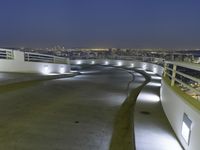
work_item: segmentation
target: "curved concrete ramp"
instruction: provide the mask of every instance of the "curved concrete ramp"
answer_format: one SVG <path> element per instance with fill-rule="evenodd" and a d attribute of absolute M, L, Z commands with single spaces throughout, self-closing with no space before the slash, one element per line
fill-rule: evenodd
<path fill-rule="evenodd" d="M 135 138 L 136 150 L 182 150 L 182 148 L 177 139 L 165 115 L 161 105 L 159 93 L 160 93 L 161 79 L 159 76 L 157 76 L 151 72 L 147 72 L 151 77 L 152 78 L 150 82 L 146 85 L 138 96 L 135 108 L 134 120 Z"/>
<path fill-rule="evenodd" d="M 114 119 L 119 108 L 127 96 L 127 85 L 132 78 L 132 77 L 127 71 L 110 67 L 96 67 L 85 70 L 82 70 L 82 75 L 71 78 L 67 78 L 40 82 L 27 86 L 21 86 L 24 88 L 17 88 L 3 93 L 0 88 L 0 150 L 108 150 L 112 134 Z M 132 88 L 136 87 L 143 82 L 142 76 L 136 75 L 134 85 L 133 83 Z"/>

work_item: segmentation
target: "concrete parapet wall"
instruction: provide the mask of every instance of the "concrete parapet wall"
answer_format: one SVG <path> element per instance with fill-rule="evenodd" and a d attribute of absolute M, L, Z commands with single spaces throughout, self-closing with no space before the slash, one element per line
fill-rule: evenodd
<path fill-rule="evenodd" d="M 70 64 L 56 64 L 52 63 L 36 62 L 32 62 L 24 61 L 24 53 L 19 51 L 14 51 L 14 59 L 0 59 L 0 72 L 13 72 L 30 73 L 37 73 L 41 74 L 56 73 L 66 73 L 70 71 Z"/>
<path fill-rule="evenodd" d="M 163 67 L 155 64 L 144 62 L 135 61 L 127 60 L 117 60 L 101 59 L 98 59 L 94 60 L 71 60 L 71 65 L 75 65 L 88 64 L 95 65 L 93 64 L 106 65 L 119 66 L 130 67 L 141 68 L 147 70 L 152 71 L 157 74 L 161 76 L 162 76 L 163 71 Z"/>
<path fill-rule="evenodd" d="M 198 110 L 193 106 L 177 94 L 164 80 L 162 80 L 162 84 L 161 91 L 160 90 L 162 105 L 164 110 L 167 117 L 179 140 L 183 146 L 186 150 L 199 150 L 200 144 L 199 140 L 200 134 L 200 111 Z M 182 135 L 182 131 L 183 119 L 185 113 L 192 122 L 190 138 L 189 143 L 186 143 L 186 142 Z"/>

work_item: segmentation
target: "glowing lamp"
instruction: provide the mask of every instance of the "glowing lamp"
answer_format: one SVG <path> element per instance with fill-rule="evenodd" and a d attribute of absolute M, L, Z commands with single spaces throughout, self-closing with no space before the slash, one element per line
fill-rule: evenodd
<path fill-rule="evenodd" d="M 65 69 L 64 66 L 61 66 L 59 71 L 61 75 L 62 74 L 65 73 Z"/>
<path fill-rule="evenodd" d="M 79 59 L 76 64 L 78 65 L 82 64 L 82 63 Z"/>
<path fill-rule="evenodd" d="M 133 67 L 134 67 L 134 64 L 132 62 L 130 66 Z"/>
<path fill-rule="evenodd" d="M 110 63 L 107 61 L 105 61 L 105 65 L 108 65 Z"/>
<path fill-rule="evenodd" d="M 183 119 L 182 128 L 182 132 L 181 133 L 183 138 L 186 142 L 188 145 L 190 140 L 191 128 L 192 122 L 184 112 Z"/>
<path fill-rule="evenodd" d="M 146 70 L 146 66 L 147 67 L 145 63 L 142 67 L 145 71 Z"/>
<path fill-rule="evenodd" d="M 157 73 L 157 68 L 155 66 L 153 69 L 154 74 L 155 73 Z"/>
<path fill-rule="evenodd" d="M 118 62 L 117 64 L 118 66 L 122 66 L 122 62 Z"/>
<path fill-rule="evenodd" d="M 43 74 L 44 73 L 45 74 L 49 74 L 50 70 L 49 72 L 49 67 L 48 66 L 44 66 Z"/>
<path fill-rule="evenodd" d="M 94 59 L 92 62 L 91 60 L 91 64 L 95 64 L 95 63 Z"/>

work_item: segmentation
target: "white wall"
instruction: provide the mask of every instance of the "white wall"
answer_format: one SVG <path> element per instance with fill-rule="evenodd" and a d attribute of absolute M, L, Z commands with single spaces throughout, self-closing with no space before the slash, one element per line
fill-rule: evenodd
<path fill-rule="evenodd" d="M 152 71 L 153 71 L 157 74 L 161 76 L 162 76 L 163 71 L 163 67 L 162 67 L 158 65 L 144 62 L 135 61 L 123 60 L 113 60 L 99 59 L 95 60 L 95 59 L 93 60 L 71 60 L 71 64 L 73 65 L 90 64 L 94 63 L 95 64 L 106 65 L 106 62 L 108 62 L 108 64 L 107 65 L 118 66 L 120 65 L 126 67 L 132 67 L 133 64 L 133 67 L 146 69 Z"/>
<path fill-rule="evenodd" d="M 166 115 L 172 126 L 179 140 L 186 150 L 199 150 L 200 148 L 200 111 L 198 110 L 186 101 L 179 96 L 169 87 L 165 81 L 162 81 L 161 94 L 161 99 L 164 111 L 165 111 Z M 190 141 L 189 145 L 186 143 L 181 134 L 182 128 L 183 114 L 186 113 L 192 122 L 192 127 Z"/>
<path fill-rule="evenodd" d="M 49 73 L 60 73 L 60 70 L 64 70 L 65 72 L 69 72 L 70 70 L 70 64 L 56 64 L 52 63 L 34 62 L 30 62 L 24 61 L 24 52 L 14 51 L 14 59 L 12 60 L 4 59 L 0 59 L 0 72 L 14 72 L 31 73 L 35 73 L 46 74 L 48 70 Z"/>

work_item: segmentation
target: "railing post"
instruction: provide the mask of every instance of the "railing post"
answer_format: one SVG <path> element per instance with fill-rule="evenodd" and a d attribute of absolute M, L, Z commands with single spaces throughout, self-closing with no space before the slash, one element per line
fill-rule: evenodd
<path fill-rule="evenodd" d="M 11 59 L 14 59 L 14 53 L 12 49 L 11 54 Z"/>
<path fill-rule="evenodd" d="M 57 57 L 53 56 L 53 63 L 56 63 L 56 58 Z"/>
<path fill-rule="evenodd" d="M 9 59 L 10 58 L 9 51 L 6 50 L 6 59 Z"/>
<path fill-rule="evenodd" d="M 167 67 L 167 63 L 165 61 L 164 66 L 164 77 L 166 77 Z"/>
<path fill-rule="evenodd" d="M 7 49 L 6 52 L 6 59 L 9 59 L 9 55 Z"/>
<path fill-rule="evenodd" d="M 27 56 L 28 60 L 27 58 L 28 62 L 30 61 L 29 53 L 26 54 L 28 54 Z"/>
<path fill-rule="evenodd" d="M 171 82 L 171 86 L 174 86 L 176 74 L 176 69 L 177 67 L 174 63 L 173 66 L 172 77 Z"/>

